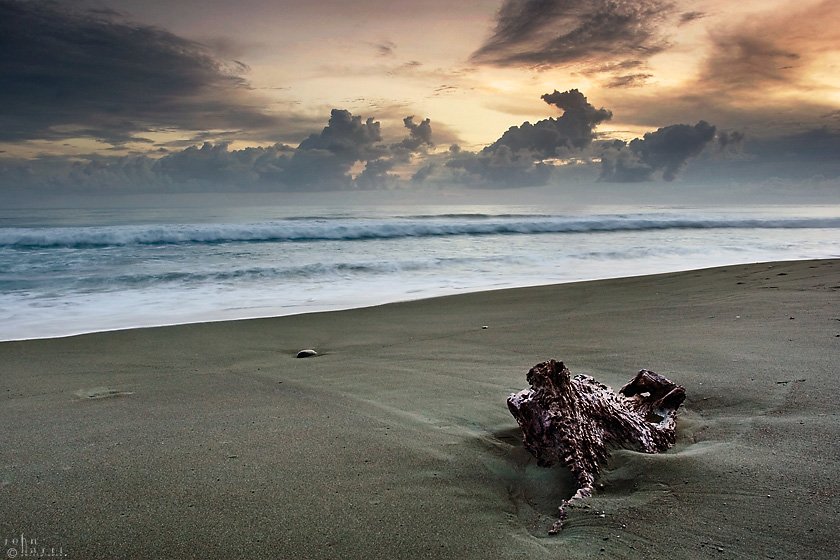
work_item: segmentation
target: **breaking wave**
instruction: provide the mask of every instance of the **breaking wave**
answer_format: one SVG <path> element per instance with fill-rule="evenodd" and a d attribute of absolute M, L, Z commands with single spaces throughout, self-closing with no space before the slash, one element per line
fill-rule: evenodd
<path fill-rule="evenodd" d="M 0 228 L 0 247 L 25 249 L 62 247 L 73 248 L 135 245 L 210 244 L 241 242 L 272 242 L 345 241 L 406 238 L 505 235 L 519 235 L 705 229 L 762 229 L 840 228 L 840 218 L 742 218 L 730 216 L 686 217 L 659 215 L 551 216 L 507 215 L 494 216 L 477 214 L 443 216 L 419 216 L 391 219 L 355 219 L 299 218 L 257 223 L 156 225 L 36 228 Z"/>

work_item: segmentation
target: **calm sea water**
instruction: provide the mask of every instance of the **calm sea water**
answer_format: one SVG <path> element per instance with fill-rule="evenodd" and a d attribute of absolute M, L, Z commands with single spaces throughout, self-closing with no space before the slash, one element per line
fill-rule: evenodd
<path fill-rule="evenodd" d="M 649 208 L 579 208 L 572 211 L 542 206 L 364 206 L 349 207 L 277 206 L 210 208 L 135 207 L 102 209 L 0 210 L 0 340 L 53 337 L 103 330 L 217 320 L 284 315 L 363 306 L 463 292 L 646 274 L 759 261 L 840 257 L 840 207 L 733 209 Z"/>

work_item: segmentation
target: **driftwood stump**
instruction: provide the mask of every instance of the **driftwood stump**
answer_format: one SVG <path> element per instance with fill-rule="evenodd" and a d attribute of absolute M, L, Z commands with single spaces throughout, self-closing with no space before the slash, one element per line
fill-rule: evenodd
<path fill-rule="evenodd" d="M 670 448 L 675 442 L 675 413 L 686 397 L 684 388 L 651 371 L 642 370 L 616 394 L 612 389 L 585 375 L 572 376 L 563 363 L 552 360 L 535 365 L 527 374 L 527 380 L 531 387 L 510 396 L 507 401 L 510 410 L 523 431 L 525 447 L 536 457 L 539 465 L 548 466 L 558 462 L 568 466 L 576 478 L 577 490 L 570 500 L 564 501 L 559 508 L 559 518 L 549 532 L 553 534 L 559 531 L 566 516 L 566 504 L 591 495 L 600 466 L 609 456 L 609 446 L 634 448 L 647 453 L 656 453 Z"/>

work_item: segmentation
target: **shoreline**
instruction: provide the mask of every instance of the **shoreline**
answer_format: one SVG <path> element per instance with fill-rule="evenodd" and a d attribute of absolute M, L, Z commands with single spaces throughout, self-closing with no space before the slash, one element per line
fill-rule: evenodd
<path fill-rule="evenodd" d="M 469 293 L 341 311 L 103 332 L 75 336 L 0 343 L 0 426 L 7 435 L 0 473 L 0 539 L 24 535 L 78 558 L 216 557 L 357 558 L 597 558 L 792 557 L 820 559 L 834 552 L 840 504 L 840 404 L 840 258 L 747 264 L 651 275 Z M 561 535 L 546 537 L 558 505 L 571 489 L 566 469 L 538 467 L 521 445 L 521 433 L 505 405 L 506 396 L 525 387 L 528 368 L 545 359 L 563 360 L 574 374 L 586 374 L 616 389 L 645 367 L 687 388 L 687 399 L 677 417 L 677 445 L 659 456 L 615 450 L 586 506 L 572 509 Z M 297 360 L 297 351 L 313 347 L 319 355 Z"/>
<path fill-rule="evenodd" d="M 0 339 L 0 343 L 61 339 L 103 333 L 194 325 L 280 318 L 314 314 L 330 313 L 372 308 L 395 304 L 409 303 L 470 294 L 480 294 L 501 291 L 552 287 L 584 283 L 661 276 L 659 275 L 684 273 L 736 266 L 746 266 L 781 263 L 827 260 L 835 260 L 831 258 L 803 258 L 790 260 L 770 261 L 738 262 L 699 268 L 665 270 L 658 272 L 646 272 L 635 275 L 623 275 L 555 282 L 509 286 L 496 288 L 487 288 L 483 287 L 459 289 L 452 293 L 437 293 L 416 298 L 398 299 L 391 299 L 384 301 L 359 305 L 341 304 L 325 304 L 321 306 L 313 305 L 314 309 L 304 309 L 287 313 L 278 313 L 279 308 L 273 308 L 262 313 L 240 316 L 231 310 L 206 311 L 196 315 L 195 319 L 180 321 L 101 328 L 74 331 L 62 334 Z M 207 315 L 220 316 L 219 318 L 196 318 Z"/>

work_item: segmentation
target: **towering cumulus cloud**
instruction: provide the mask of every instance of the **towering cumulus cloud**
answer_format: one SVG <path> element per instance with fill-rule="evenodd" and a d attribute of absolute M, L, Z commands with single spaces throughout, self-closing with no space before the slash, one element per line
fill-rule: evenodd
<path fill-rule="evenodd" d="M 594 138 L 594 127 L 612 118 L 612 112 L 603 108 L 597 109 L 589 103 L 584 95 L 576 89 L 560 93 L 556 90 L 550 94 L 546 94 L 541 97 L 547 104 L 554 105 L 565 112 L 557 119 L 551 118 L 539 121 L 532 126 L 528 121 L 517 127 L 512 127 L 499 139 L 483 151 L 486 152 L 495 152 L 502 146 L 506 146 L 515 152 L 524 150 L 546 158 L 554 157 L 563 149 L 570 150 L 586 147 Z"/>
<path fill-rule="evenodd" d="M 523 186 L 546 183 L 552 169 L 541 160 L 567 156 L 589 146 L 595 137 L 594 128 L 612 117 L 611 111 L 602 108 L 598 109 L 591 105 L 580 91 L 573 89 L 565 92 L 555 92 L 540 97 L 547 103 L 565 111 L 561 117 L 544 119 L 533 124 L 527 122 L 509 129 L 497 140 L 478 154 L 461 153 L 446 164 L 450 167 L 462 169 L 492 183 L 502 183 L 508 186 Z"/>
<path fill-rule="evenodd" d="M 427 118 L 419 123 L 414 123 L 414 116 L 408 116 L 403 119 L 404 126 L 408 129 L 409 135 L 400 142 L 391 145 L 391 150 L 395 157 L 401 161 L 406 162 L 410 160 L 412 154 L 418 152 L 423 151 L 434 146 L 432 139 L 432 133 L 431 120 Z"/>
<path fill-rule="evenodd" d="M 615 141 L 607 146 L 602 156 L 601 180 L 611 182 L 636 182 L 654 180 L 659 174 L 666 181 L 673 181 L 685 165 L 688 159 L 699 155 L 715 137 L 716 127 L 704 121 L 700 121 L 695 125 L 678 124 L 661 128 L 654 132 L 645 134 L 642 139 L 634 139 L 628 144 L 621 141 Z"/>
<path fill-rule="evenodd" d="M 413 122 L 414 116 L 408 116 L 403 121 L 405 126 L 409 131 L 409 137 L 405 138 L 401 143 L 402 146 L 412 151 L 416 151 L 425 145 L 428 146 L 433 146 L 432 137 L 431 120 L 427 118 L 418 124 Z"/>
<path fill-rule="evenodd" d="M 311 135 L 299 145 L 286 169 L 285 182 L 298 187 L 317 186 L 315 187 L 337 188 L 348 187 L 351 183 L 351 178 L 348 173 L 356 162 L 375 160 L 387 155 L 387 147 L 380 145 L 381 139 L 380 124 L 372 118 L 362 121 L 361 116 L 354 116 L 347 110 L 333 109 L 328 124 L 320 133 Z"/>

